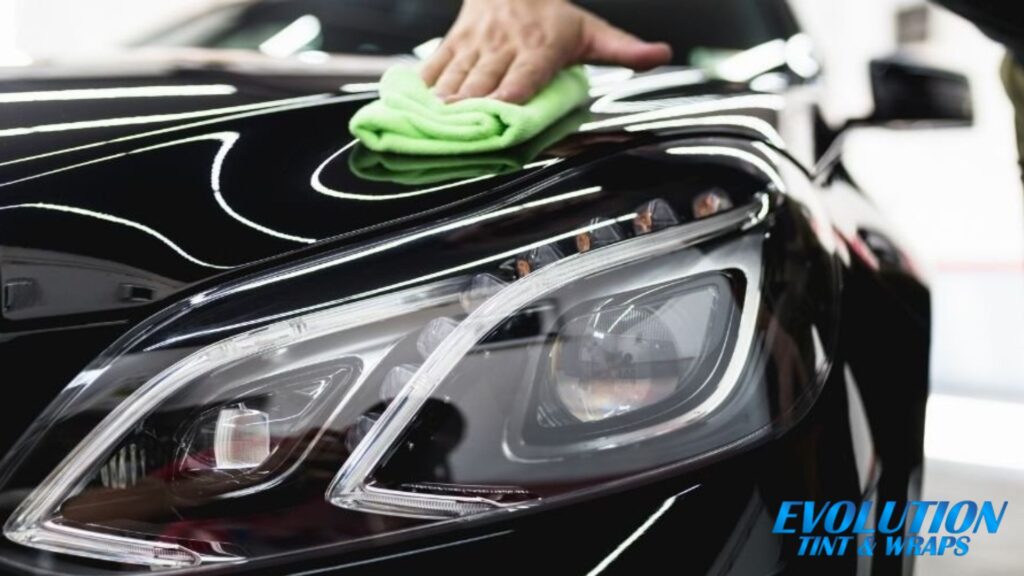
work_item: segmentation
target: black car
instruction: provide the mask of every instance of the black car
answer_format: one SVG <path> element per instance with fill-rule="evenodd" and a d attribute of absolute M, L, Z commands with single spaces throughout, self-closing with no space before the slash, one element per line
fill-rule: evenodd
<path fill-rule="evenodd" d="M 872 117 L 830 127 L 819 110 L 819 70 L 805 38 L 782 0 L 600 1 L 585 4 L 643 37 L 673 42 L 676 65 L 640 75 L 617 69 L 591 69 L 593 101 L 526 144 L 499 154 L 435 158 L 378 154 L 354 144 L 345 127 L 354 111 L 373 99 L 376 74 L 445 29 L 457 6 L 434 0 L 299 0 L 229 6 L 180 27 L 176 49 L 151 49 L 111 62 L 44 65 L 0 73 L 0 283 L 0 373 L 6 394 L 2 436 L 0 572 L 15 574 L 108 574 L 168 569 L 201 574 L 903 574 L 912 566 L 907 557 L 800 555 L 798 539 L 772 530 L 781 501 L 850 502 L 914 499 L 920 484 L 930 330 L 929 292 L 889 227 L 843 167 L 842 136 L 855 126 L 970 122 L 964 78 L 892 59 L 872 63 L 876 110 Z"/>

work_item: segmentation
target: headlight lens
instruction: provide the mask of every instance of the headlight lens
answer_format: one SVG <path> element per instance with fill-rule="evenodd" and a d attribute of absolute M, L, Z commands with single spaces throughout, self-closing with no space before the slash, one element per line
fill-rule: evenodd
<path fill-rule="evenodd" d="M 565 209 L 574 225 L 508 250 L 493 250 L 447 270 L 373 290 L 327 310 L 301 314 L 224 339 L 180 347 L 152 344 L 161 329 L 144 332 L 113 359 L 84 375 L 70 388 L 74 401 L 59 404 L 50 446 L 79 432 L 81 438 L 42 481 L 22 481 L 35 488 L 9 517 L 4 533 L 15 542 L 58 553 L 153 567 L 181 567 L 243 559 L 403 531 L 451 518 L 520 509 L 688 462 L 768 432 L 778 412 L 756 380 L 764 234 L 739 233 L 763 222 L 769 212 L 768 177 L 730 157 L 723 160 L 744 185 L 730 193 L 716 186 L 713 210 L 693 192 L 672 202 L 650 197 L 629 211 L 608 214 L 605 204 L 584 211 L 570 203 L 602 190 L 593 186 L 499 210 L 498 215 L 520 223 L 530 210 Z M 489 223 L 479 216 L 473 224 L 486 234 Z M 174 316 L 164 326 L 186 324 Z M 464 235 L 462 226 L 441 230 Z"/>
<path fill-rule="evenodd" d="M 554 426 L 602 421 L 655 405 L 694 385 L 696 368 L 707 355 L 721 346 L 727 322 L 712 322 L 713 318 L 724 316 L 727 321 L 732 311 L 722 309 L 733 305 L 727 285 L 712 281 L 704 285 L 682 290 L 662 287 L 639 294 L 618 295 L 585 305 L 559 327 L 544 359 L 547 364 L 544 374 L 551 396 L 539 418 L 541 425 Z"/>

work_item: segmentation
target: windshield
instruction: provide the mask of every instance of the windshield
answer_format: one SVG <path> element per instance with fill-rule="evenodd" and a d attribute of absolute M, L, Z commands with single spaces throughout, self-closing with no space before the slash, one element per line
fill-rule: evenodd
<path fill-rule="evenodd" d="M 242 49 L 257 50 L 273 56 L 289 56 L 306 52 L 379 55 L 408 54 L 417 46 L 433 38 L 443 36 L 454 19 L 460 4 L 459 0 L 265 0 L 220 7 L 178 24 L 145 41 L 144 45 Z M 785 0 L 591 0 L 578 3 L 618 26 L 648 40 L 667 42 L 673 46 L 676 65 L 695 65 L 710 53 L 741 51 L 781 37 L 785 39 L 798 31 Z"/>

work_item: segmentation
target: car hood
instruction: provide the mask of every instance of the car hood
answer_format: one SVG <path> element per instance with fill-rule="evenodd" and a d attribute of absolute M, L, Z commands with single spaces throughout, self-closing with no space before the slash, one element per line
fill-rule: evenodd
<path fill-rule="evenodd" d="M 355 146 L 346 126 L 353 112 L 374 98 L 372 80 L 396 58 L 334 58 L 315 64 L 273 61 L 242 53 L 188 50 L 143 54 L 117 60 L 75 65 L 49 64 L 0 74 L 0 193 L 0 274 L 5 284 L 4 321 L 35 328 L 67 324 L 157 301 L 214 277 L 334 239 L 379 233 L 433 219 L 496 194 L 517 190 L 567 168 L 566 158 L 591 155 L 627 140 L 651 136 L 652 131 L 623 131 L 645 122 L 657 132 L 681 128 L 665 122 L 664 104 L 644 106 L 644 94 L 683 101 L 700 117 L 716 111 L 716 103 L 769 96 L 751 95 L 744 85 L 708 82 L 692 70 L 661 71 L 645 80 L 626 80 L 619 71 L 595 78 L 596 105 L 569 116 L 530 143 L 505 153 L 440 160 L 381 156 Z M 754 101 L 728 106 L 731 122 L 693 121 L 687 128 L 707 132 L 725 128 L 768 140 L 778 106 Z M 622 98 L 608 98 L 622 81 L 630 83 Z"/>
<path fill-rule="evenodd" d="M 189 50 L 172 54 L 140 54 L 129 59 L 77 65 L 53 64 L 0 72 L 0 271 L 0 358 L 4 358 L 3 380 L 19 386 L 18 407 L 0 426 L 0 453 L 5 450 L 61 388 L 125 331 L 172 301 L 279 263 L 483 209 L 605 159 L 639 140 L 685 135 L 737 135 L 777 144 L 797 125 L 782 121 L 783 95 L 754 94 L 744 85 L 707 81 L 694 70 L 661 70 L 643 78 L 627 79 L 621 70 L 592 78 L 595 100 L 528 143 L 502 153 L 441 159 L 381 156 L 355 146 L 346 126 L 354 111 L 374 98 L 372 81 L 395 59 L 340 58 L 314 64 L 268 61 L 245 54 Z M 689 171 L 685 177 L 715 180 L 710 165 L 704 175 Z M 614 177 L 629 182 L 629 167 L 616 170 Z M 666 167 L 665 183 L 683 176 Z"/>

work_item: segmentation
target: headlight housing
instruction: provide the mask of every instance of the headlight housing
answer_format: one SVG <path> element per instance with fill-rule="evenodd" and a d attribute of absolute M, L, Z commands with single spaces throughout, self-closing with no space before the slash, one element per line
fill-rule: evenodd
<path fill-rule="evenodd" d="M 642 175 L 623 181 L 614 159 L 541 186 L 526 197 L 450 222 L 268 273 L 196 297 L 153 318 L 124 339 L 75 381 L 40 422 L 49 429 L 24 449 L 5 490 L 29 490 L 4 527 L 9 540 L 38 549 L 109 562 L 167 568 L 236 561 L 328 544 L 343 544 L 454 520 L 513 512 L 631 482 L 748 444 L 773 433 L 817 392 L 816 364 L 828 358 L 820 337 L 805 377 L 787 385 L 785 401 L 761 376 L 769 357 L 764 255 L 768 220 L 781 199 L 783 177 L 754 149 L 703 145 L 686 154 L 655 146 L 614 156 L 619 162 L 673 162 L 677 167 L 712 166 L 707 175 L 670 183 Z M 291 518 L 301 523 L 301 537 L 284 527 Z"/>

